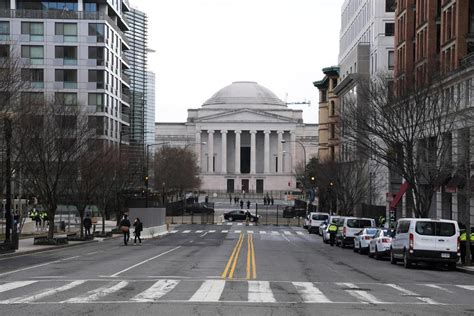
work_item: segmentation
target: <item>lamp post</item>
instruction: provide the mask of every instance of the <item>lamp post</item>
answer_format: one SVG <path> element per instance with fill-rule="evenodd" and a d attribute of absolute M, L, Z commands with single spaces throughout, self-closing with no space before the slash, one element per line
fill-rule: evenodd
<path fill-rule="evenodd" d="M 303 180 L 304 194 L 305 194 L 306 185 L 307 169 L 306 153 L 306 149 L 303 143 L 302 142 L 297 140 L 293 141 L 287 141 L 283 139 L 281 142 L 283 144 L 287 142 L 292 142 L 297 143 L 302 147 L 304 155 L 304 182 Z"/>
<path fill-rule="evenodd" d="M 146 153 L 145 151 L 146 159 L 146 171 L 144 177 L 146 191 L 145 192 L 145 207 L 148 207 L 148 203 L 149 185 L 149 157 L 148 152 L 149 154 L 149 148 L 153 146 L 156 146 L 168 144 L 170 142 L 162 142 L 158 143 L 148 144 L 146 146 Z"/>

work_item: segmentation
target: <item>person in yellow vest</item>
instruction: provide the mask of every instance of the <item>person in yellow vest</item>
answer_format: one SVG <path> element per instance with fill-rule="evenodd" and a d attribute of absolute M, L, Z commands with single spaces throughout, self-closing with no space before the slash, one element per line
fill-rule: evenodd
<path fill-rule="evenodd" d="M 334 246 L 336 235 L 338 228 L 338 226 L 336 224 L 332 223 L 330 223 L 328 227 L 328 231 L 330 236 L 330 245 L 333 246 Z"/>
<path fill-rule="evenodd" d="M 466 230 L 461 230 L 460 239 L 461 263 L 462 261 L 463 265 L 466 261 L 466 245 L 467 235 Z M 474 227 L 471 227 L 470 241 L 471 257 L 472 259 L 474 248 Z"/>

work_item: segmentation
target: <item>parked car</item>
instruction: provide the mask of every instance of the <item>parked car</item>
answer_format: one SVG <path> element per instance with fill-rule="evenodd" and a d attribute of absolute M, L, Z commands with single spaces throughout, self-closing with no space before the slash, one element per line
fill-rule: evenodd
<path fill-rule="evenodd" d="M 378 229 L 376 228 L 364 228 L 359 232 L 354 235 L 354 252 L 359 252 L 360 254 L 364 254 L 369 252 L 369 244 L 371 240 L 375 235 L 376 234 Z"/>
<path fill-rule="evenodd" d="M 447 220 L 419 218 L 407 218 L 398 220 L 395 232 L 392 235 L 392 243 L 390 253 L 390 260 L 392 264 L 396 264 L 400 259 L 403 263 L 405 268 L 410 268 L 413 263 L 422 262 L 431 262 L 447 264 L 450 269 L 455 269 L 460 255 L 460 243 L 459 239 L 460 233 L 457 221 Z"/>
<path fill-rule="evenodd" d="M 328 243 L 330 238 L 328 230 L 328 225 L 329 223 L 333 223 L 339 226 L 340 225 L 342 225 L 342 220 L 343 222 L 344 217 L 338 216 L 330 216 L 330 217 L 326 224 L 324 225 L 324 229 L 322 233 L 323 242 L 326 243 Z"/>
<path fill-rule="evenodd" d="M 369 257 L 373 257 L 377 260 L 390 255 L 390 249 L 392 241 L 391 235 L 391 231 L 387 229 L 382 228 L 377 230 L 377 232 L 374 237 L 370 240 L 369 245 L 369 254 L 368 252 Z"/>
<path fill-rule="evenodd" d="M 286 206 L 283 211 L 283 218 L 287 218 L 304 217 L 306 216 L 306 208 L 299 208 L 292 206 Z"/>
<path fill-rule="evenodd" d="M 311 234 L 312 233 L 318 233 L 319 235 L 319 228 L 322 223 L 329 219 L 329 214 L 327 213 L 314 212 L 309 214 L 308 232 Z"/>
<path fill-rule="evenodd" d="M 376 225 L 375 220 L 370 218 L 345 217 L 343 221 L 341 226 L 340 226 L 336 235 L 336 245 L 343 247 L 354 244 L 354 240 L 355 234 L 359 232 L 362 229 L 368 227 L 375 227 Z"/>
<path fill-rule="evenodd" d="M 246 219 L 246 211 L 240 210 L 235 210 L 233 211 L 232 211 L 224 213 L 224 219 L 230 221 L 238 221 L 240 220 L 245 221 Z M 250 221 L 253 222 L 257 221 L 257 219 L 261 216 L 250 213 Z"/>

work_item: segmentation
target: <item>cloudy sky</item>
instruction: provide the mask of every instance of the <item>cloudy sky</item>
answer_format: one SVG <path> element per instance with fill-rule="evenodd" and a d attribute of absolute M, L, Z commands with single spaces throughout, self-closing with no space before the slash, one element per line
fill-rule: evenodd
<path fill-rule="evenodd" d="M 149 56 L 149 68 L 157 74 L 156 96 L 157 94 L 156 120 L 162 122 L 178 122 L 187 120 L 187 108 L 197 108 L 218 90 L 234 81 L 255 81 L 273 91 L 283 100 L 291 102 L 311 101 L 311 105 L 290 106 L 304 111 L 304 121 L 308 123 L 317 122 L 317 90 L 311 83 L 322 78 L 321 68 L 337 64 L 338 40 L 340 25 L 340 10 L 343 0 L 129 0 L 133 6 L 149 14 L 149 46 L 157 52 Z"/>

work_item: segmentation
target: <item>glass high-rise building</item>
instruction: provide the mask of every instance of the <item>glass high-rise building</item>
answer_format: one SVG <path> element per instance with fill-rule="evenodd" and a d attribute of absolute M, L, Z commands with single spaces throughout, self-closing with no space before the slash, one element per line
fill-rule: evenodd
<path fill-rule="evenodd" d="M 156 95 L 155 91 L 156 87 L 155 73 L 149 71 L 147 74 L 147 90 L 146 115 L 146 125 L 145 130 L 148 132 L 145 136 L 145 144 L 151 144 L 155 143 L 155 113 Z"/>

